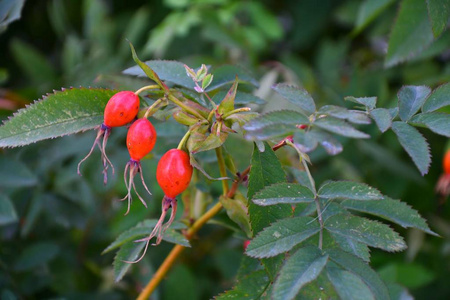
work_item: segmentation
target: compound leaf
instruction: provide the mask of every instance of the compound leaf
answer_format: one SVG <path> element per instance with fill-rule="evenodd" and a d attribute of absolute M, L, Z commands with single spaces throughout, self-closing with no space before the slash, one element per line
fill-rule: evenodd
<path fill-rule="evenodd" d="M 341 198 L 359 200 L 376 200 L 383 199 L 383 195 L 376 189 L 367 185 L 367 184 L 349 181 L 330 181 L 323 184 L 320 188 L 318 192 L 319 197 L 328 199 Z"/>
<path fill-rule="evenodd" d="M 286 84 L 277 84 L 272 88 L 284 98 L 290 102 L 296 105 L 307 115 L 314 113 L 316 109 L 315 103 L 313 99 L 305 89 L 293 86 Z"/>
<path fill-rule="evenodd" d="M 398 95 L 398 99 L 399 115 L 402 120 L 406 122 L 420 109 L 425 102 L 426 99 L 431 92 L 430 88 L 426 86 L 404 86 L 399 90 Z"/>
<path fill-rule="evenodd" d="M 432 131 L 443 136 L 450 137 L 450 115 L 447 113 L 432 112 L 430 113 L 424 113 L 418 114 L 411 119 L 410 123 L 415 123 L 422 124 L 426 126 Z"/>
<path fill-rule="evenodd" d="M 424 112 L 431 112 L 443 107 L 446 106 L 450 105 L 450 83 L 446 83 L 446 84 L 441 85 L 433 91 L 429 97 L 427 99 L 422 108 L 423 113 Z"/>
<path fill-rule="evenodd" d="M 314 201 L 314 195 L 310 189 L 302 185 L 293 183 L 278 183 L 266 187 L 255 195 L 252 200 L 255 203 L 259 205 L 264 206 L 272 205 L 282 203 L 296 203 L 309 202 Z"/>

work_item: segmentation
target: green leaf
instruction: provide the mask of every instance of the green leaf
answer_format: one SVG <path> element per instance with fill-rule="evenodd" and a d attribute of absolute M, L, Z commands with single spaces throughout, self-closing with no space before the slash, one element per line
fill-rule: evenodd
<path fill-rule="evenodd" d="M 266 103 L 266 101 L 258 97 L 253 95 L 254 94 L 238 91 L 237 92 L 235 98 L 235 105 L 237 105 L 259 104 L 260 105 Z M 216 103 L 220 103 L 225 96 L 226 96 L 227 92 L 226 90 L 220 90 L 213 96 L 212 100 Z"/>
<path fill-rule="evenodd" d="M 325 228 L 332 233 L 348 237 L 373 247 L 377 247 L 386 251 L 400 251 L 405 249 L 406 245 L 402 237 L 401 237 L 387 225 L 378 222 L 355 216 L 343 214 L 339 214 L 331 217 L 325 222 Z"/>
<path fill-rule="evenodd" d="M 443 107 L 446 106 L 450 105 L 450 83 L 446 83 L 446 84 L 441 85 L 433 91 L 429 97 L 427 99 L 422 108 L 423 113 L 424 112 L 431 112 Z"/>
<path fill-rule="evenodd" d="M 371 110 L 375 108 L 377 100 L 377 97 L 358 97 L 348 96 L 344 98 L 344 100 L 352 102 L 363 105 L 364 106 Z"/>
<path fill-rule="evenodd" d="M 135 61 L 142 70 L 148 77 L 150 79 L 156 83 L 164 90 L 168 93 L 169 89 L 161 80 L 155 71 L 145 63 L 140 60 L 137 55 L 133 46 L 130 41 L 130 46 L 132 53 L 133 60 Z M 182 74 L 185 75 L 184 71 Z"/>
<path fill-rule="evenodd" d="M 391 198 L 385 197 L 385 199 L 378 201 L 363 201 L 345 200 L 340 204 L 347 209 L 349 209 L 374 215 L 380 217 L 398 224 L 405 228 L 413 227 L 422 230 L 427 233 L 435 235 L 435 233 L 431 231 L 426 222 L 419 214 L 418 212 L 405 203 Z"/>
<path fill-rule="evenodd" d="M 370 119 L 365 112 L 354 110 L 349 110 L 343 107 L 332 105 L 326 105 L 321 107 L 317 113 L 317 115 L 327 115 L 340 119 L 346 120 L 352 123 L 357 124 L 369 124 L 371 123 Z"/>
<path fill-rule="evenodd" d="M 216 69 L 212 72 L 214 76 L 214 80 L 207 90 L 208 91 L 212 91 L 220 88 L 229 84 L 232 84 L 235 80 L 237 76 L 239 80 L 239 83 L 243 83 L 252 85 L 258 88 L 258 81 L 251 76 L 247 71 L 242 68 L 236 66 L 230 65 L 225 65 Z"/>
<path fill-rule="evenodd" d="M 255 203 L 259 205 L 264 206 L 272 205 L 282 203 L 291 203 L 289 204 L 308 202 L 314 201 L 314 195 L 312 191 L 308 188 L 302 185 L 293 183 L 278 183 L 266 187 L 255 195 L 252 200 Z"/>
<path fill-rule="evenodd" d="M 0 194 L 0 226 L 5 225 L 12 223 L 17 222 L 18 219 L 16 211 L 13 205 L 8 197 Z"/>
<path fill-rule="evenodd" d="M 288 251 L 298 244 L 319 232 L 320 227 L 317 221 L 310 217 L 296 217 L 294 218 L 290 218 L 279 220 L 263 230 L 255 237 L 247 247 L 246 254 L 252 257 L 261 258 L 275 256 L 281 253 Z"/>
<path fill-rule="evenodd" d="M 300 113 L 295 111 L 289 110 L 281 110 L 269 112 L 251 120 L 251 121 L 245 124 L 243 128 L 249 132 L 259 131 L 263 131 L 269 127 L 273 126 L 274 127 L 278 126 L 282 124 L 289 125 L 295 129 L 295 125 L 300 124 L 309 124 L 309 119 Z"/>
<path fill-rule="evenodd" d="M 416 165 L 422 175 L 428 173 L 429 166 L 431 162 L 431 158 L 428 144 L 424 137 L 420 134 L 418 130 L 404 122 L 397 121 L 392 123 L 392 129 L 397 136 L 399 141 L 402 146 L 412 159 Z"/>
<path fill-rule="evenodd" d="M 161 60 L 151 60 L 144 63 L 153 70 L 158 75 L 160 79 L 189 89 L 194 90 L 195 85 L 192 79 L 186 75 L 186 70 L 183 63 L 177 61 Z M 124 74 L 138 76 L 145 76 L 144 71 L 138 66 L 134 66 L 123 71 Z"/>
<path fill-rule="evenodd" d="M 316 109 L 315 103 L 313 99 L 305 89 L 285 84 L 277 84 L 272 88 L 284 98 L 290 102 L 296 105 L 307 115 L 314 113 Z"/>
<path fill-rule="evenodd" d="M 115 256 L 113 264 L 115 282 L 119 282 L 133 264 L 124 261 L 134 261 L 139 258 L 141 252 L 145 246 L 145 242 L 136 243 L 130 242 L 122 246 Z"/>
<path fill-rule="evenodd" d="M 190 142 L 188 145 L 189 152 L 194 153 L 210 150 L 220 147 L 226 140 L 228 136 L 228 133 L 224 132 L 220 132 L 218 136 L 214 131 L 208 135 L 203 135 L 204 138 L 202 140 L 198 140 L 194 143 Z M 190 139 L 193 137 L 197 136 L 196 132 L 192 133 Z"/>
<path fill-rule="evenodd" d="M 377 108 L 370 111 L 371 118 L 372 117 L 375 121 L 380 131 L 384 133 L 386 130 L 390 128 L 392 124 L 392 120 L 391 115 L 388 109 L 382 108 Z"/>
<path fill-rule="evenodd" d="M 152 219 L 141 222 L 134 227 L 120 234 L 113 243 L 103 250 L 102 254 L 107 253 L 120 247 L 129 242 L 148 236 L 152 231 L 157 222 L 158 221 Z M 174 229 L 178 229 L 181 227 L 176 225 L 178 223 L 174 223 L 165 233 L 163 237 L 165 241 L 181 245 L 185 247 L 190 247 L 189 241 L 181 234 L 175 231 Z"/>
<path fill-rule="evenodd" d="M 312 246 L 307 246 L 309 247 L 302 248 L 297 251 L 288 258 L 280 271 L 279 275 L 273 287 L 272 298 L 275 299 L 294 299 L 295 297 L 303 286 L 317 278 L 327 263 L 328 259 L 328 255 L 322 255 L 320 250 Z"/>
<path fill-rule="evenodd" d="M 390 113 L 388 109 L 384 108 L 376 108 L 370 111 L 370 115 L 374 120 L 381 132 L 386 132 L 392 124 L 392 118 Z"/>
<path fill-rule="evenodd" d="M 363 280 L 365 284 L 369 287 L 372 292 L 377 300 L 383 300 L 390 299 L 388 291 L 385 285 L 378 275 L 374 270 L 369 267 L 369 265 L 362 261 L 357 257 L 337 249 L 331 249 L 327 251 L 331 260 L 335 262 L 339 265 L 344 269 L 354 274 Z"/>
<path fill-rule="evenodd" d="M 418 54 L 432 43 L 434 38 L 430 22 L 427 11 L 426 1 L 420 0 L 406 0 L 402 1 L 398 15 L 391 32 L 388 47 L 385 63 L 385 67 L 390 67 L 402 62 L 413 57 Z"/>
<path fill-rule="evenodd" d="M 426 2 L 428 11 L 428 15 L 430 19 L 433 33 L 435 38 L 439 37 L 446 28 L 447 24 L 449 20 L 450 12 L 450 0 L 427 0 Z"/>
<path fill-rule="evenodd" d="M 70 88 L 47 95 L 41 100 L 36 102 L 24 109 L 20 110 L 0 128 L 0 147 L 13 147 L 22 146 L 42 140 L 75 133 L 81 131 L 91 129 L 102 124 L 103 120 L 103 113 L 107 102 L 115 92 L 110 90 L 100 89 Z"/>
<path fill-rule="evenodd" d="M 264 143 L 265 147 L 265 151 L 260 153 L 255 144 L 251 162 L 251 169 L 249 177 L 249 182 L 247 196 L 249 200 L 249 215 L 253 233 L 256 234 L 264 228 L 281 218 L 289 216 L 292 214 L 291 206 L 283 204 L 271 206 L 267 208 L 256 205 L 251 201 L 255 194 L 267 186 L 286 181 L 286 176 L 282 167 L 277 157 L 271 148 L 267 143 Z"/>
<path fill-rule="evenodd" d="M 323 130 L 314 127 L 309 130 L 305 132 L 303 131 L 298 132 L 298 130 L 294 135 L 294 141 L 301 146 L 301 151 L 306 152 L 304 153 L 310 152 L 315 149 L 318 142 L 322 146 L 329 155 L 336 155 L 342 152 L 343 148 L 342 144 L 335 138 L 329 133 Z"/>
<path fill-rule="evenodd" d="M 20 161 L 4 156 L 0 156 L 0 187 L 5 188 L 12 188 L 33 186 L 38 183 L 38 179 L 25 164 Z"/>
<path fill-rule="evenodd" d="M 32 245 L 28 246 L 22 251 L 14 265 L 14 270 L 19 271 L 24 271 L 29 270 L 41 265 L 45 264 L 51 260 L 56 257 L 60 250 L 56 244 L 48 242 L 40 242 Z"/>
<path fill-rule="evenodd" d="M 375 296 L 368 286 L 364 282 L 361 278 L 351 272 L 342 269 L 338 267 L 328 266 L 327 264 L 326 271 L 329 279 L 333 285 L 336 291 L 339 295 L 341 299 L 358 300 L 370 300 L 375 299 Z"/>
<path fill-rule="evenodd" d="M 20 19 L 21 15 L 21 13 L 25 0 L 4 0 L 0 2 L 0 30 L 4 27 L 16 20 Z"/>
<path fill-rule="evenodd" d="M 235 109 L 234 108 L 234 102 L 238 85 L 238 79 L 237 76 L 233 84 L 223 99 L 220 103 L 218 107 L 218 111 L 220 114 L 224 114 L 230 112 Z"/>
<path fill-rule="evenodd" d="M 436 133 L 450 138 L 450 115 L 447 113 L 432 112 L 430 113 L 424 113 L 418 114 L 411 119 L 409 123 L 415 123 L 422 124 L 426 126 L 431 130 Z"/>
<path fill-rule="evenodd" d="M 39 85 L 39 91 L 45 91 L 51 88 L 50 84 L 55 84 L 53 83 L 58 82 L 56 72 L 54 66 L 50 64 L 46 57 L 36 49 L 30 45 L 26 43 L 16 39 L 11 42 L 11 51 L 14 57 L 18 64 L 24 71 L 27 76 L 32 80 L 35 85 Z"/>
<path fill-rule="evenodd" d="M 270 284 L 269 278 L 264 270 L 258 270 L 241 279 L 238 283 L 233 289 L 226 292 L 214 298 L 217 300 L 238 299 L 261 299 L 262 294 L 264 293 Z"/>
<path fill-rule="evenodd" d="M 313 124 L 320 128 L 333 133 L 344 136 L 352 138 L 369 138 L 369 135 L 356 129 L 345 121 L 336 118 L 330 117 L 323 117 L 316 120 Z"/>
<path fill-rule="evenodd" d="M 233 199 L 224 196 L 220 196 L 219 200 L 222 204 L 228 215 L 230 219 L 236 223 L 244 232 L 248 238 L 252 236 L 250 221 L 248 213 L 247 199 L 241 194 L 237 193 Z"/>
<path fill-rule="evenodd" d="M 337 242 L 341 249 L 362 259 L 367 262 L 370 262 L 370 252 L 369 248 L 365 243 L 359 242 L 348 237 L 337 234 L 331 233 L 331 235 L 336 242 Z"/>
<path fill-rule="evenodd" d="M 431 89 L 426 86 L 403 86 L 398 93 L 398 99 L 399 115 L 402 120 L 406 122 L 421 108 L 429 94 L 431 93 Z"/>
<path fill-rule="evenodd" d="M 360 4 L 357 15 L 355 27 L 352 34 L 357 34 L 360 32 L 376 18 L 393 3 L 396 2 L 393 0 L 365 0 Z"/>
<path fill-rule="evenodd" d="M 324 183 L 320 188 L 318 192 L 319 197 L 329 199 L 341 198 L 359 200 L 376 200 L 383 199 L 383 195 L 376 189 L 364 183 L 360 183 L 348 181 L 330 181 Z"/>

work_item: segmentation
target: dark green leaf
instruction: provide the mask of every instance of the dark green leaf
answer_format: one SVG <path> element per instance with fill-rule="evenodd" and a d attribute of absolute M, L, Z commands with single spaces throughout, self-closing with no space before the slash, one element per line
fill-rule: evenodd
<path fill-rule="evenodd" d="M 241 194 L 237 193 L 233 199 L 222 196 L 219 199 L 227 213 L 230 219 L 236 223 L 244 232 L 248 237 L 252 236 L 250 221 L 248 213 L 247 199 Z"/>
<path fill-rule="evenodd" d="M 207 91 L 211 91 L 233 83 L 238 76 L 239 83 L 243 83 L 250 84 L 256 87 L 259 85 L 257 80 L 252 77 L 246 70 L 237 66 L 229 65 L 225 65 L 218 68 L 213 71 L 214 79 L 210 86 L 208 87 Z"/>
<path fill-rule="evenodd" d="M 235 99 L 235 105 L 240 105 L 257 104 L 261 104 L 259 105 L 266 103 L 266 101 L 252 94 L 238 91 L 236 94 Z M 214 95 L 212 99 L 215 103 L 220 103 L 225 96 L 226 96 L 227 92 L 226 90 L 221 90 Z"/>
<path fill-rule="evenodd" d="M 290 205 L 283 204 L 266 207 L 262 207 L 255 204 L 251 201 L 255 194 L 267 186 L 286 181 L 286 176 L 282 167 L 277 157 L 271 148 L 267 143 L 264 143 L 265 147 L 265 151 L 260 153 L 255 144 L 253 151 L 247 196 L 249 200 L 249 212 L 253 233 L 256 234 L 264 228 L 281 218 L 289 216 L 293 213 Z"/>
<path fill-rule="evenodd" d="M 121 280 L 128 270 L 133 264 L 125 262 L 128 261 L 134 261 L 138 258 L 145 246 L 145 242 L 133 243 L 135 242 L 129 242 L 124 244 L 117 253 L 114 259 L 113 265 L 115 282 L 119 282 Z"/>
<path fill-rule="evenodd" d="M 29 169 L 28 166 L 21 162 L 11 158 L 8 158 L 4 156 L 0 156 L 0 187 L 7 188 L 24 187 L 37 185 L 38 179 Z M 0 129 L 1 132 L 1 126 Z"/>
<path fill-rule="evenodd" d="M 377 97 L 358 97 L 348 96 L 344 98 L 344 100 L 353 102 L 364 106 L 371 110 L 375 108 L 377 100 Z"/>
<path fill-rule="evenodd" d="M 22 8 L 24 4 L 25 0 L 4 0 L 0 2 L 0 28 L 6 26 L 12 22 L 16 20 L 20 19 L 21 15 Z"/>
<path fill-rule="evenodd" d="M 410 123 L 415 123 L 422 124 L 426 126 L 431 130 L 436 133 L 450 138 L 450 115 L 447 113 L 432 112 L 430 113 L 424 113 L 418 114 L 411 119 Z"/>
<path fill-rule="evenodd" d="M 296 105 L 307 115 L 309 115 L 315 112 L 316 108 L 313 98 L 309 94 L 305 89 L 285 84 L 278 84 L 273 87 L 274 90 L 290 102 Z"/>
<path fill-rule="evenodd" d="M 91 129 L 102 124 L 104 108 L 110 97 L 114 95 L 114 91 L 102 89 L 87 89 L 83 88 L 73 89 L 65 89 L 46 96 L 40 101 L 36 102 L 24 109 L 19 110 L 13 117 L 0 127 L 0 147 L 14 147 L 21 146 L 36 142 L 45 139 L 53 138 L 86 130 Z"/>
<path fill-rule="evenodd" d="M 357 257 L 337 249 L 331 249 L 327 251 L 331 260 L 335 262 L 343 268 L 356 275 L 364 281 L 364 282 L 370 289 L 375 296 L 375 299 L 379 300 L 383 300 L 390 299 L 388 291 L 385 285 L 378 275 L 374 270 L 369 267 L 369 265 L 362 261 Z"/>
<path fill-rule="evenodd" d="M 259 205 L 264 206 L 272 205 L 282 203 L 289 203 L 293 204 L 296 203 L 309 202 L 314 201 L 314 195 L 309 188 L 306 187 L 299 184 L 291 183 L 280 183 L 267 186 L 262 190 L 255 194 L 252 200 L 255 203 Z"/>
<path fill-rule="evenodd" d="M 419 215 L 417 211 L 413 209 L 405 203 L 400 201 L 385 197 L 385 199 L 377 201 L 363 201 L 345 200 L 340 204 L 345 208 L 374 215 L 396 223 L 406 228 L 412 227 L 420 229 L 431 234 L 436 234 L 430 230 L 425 220 Z"/>
<path fill-rule="evenodd" d="M 325 224 L 325 228 L 332 233 L 348 237 L 373 247 L 377 247 L 386 251 L 400 251 L 405 249 L 406 245 L 403 239 L 387 225 L 374 221 L 359 217 L 345 214 L 346 215 L 340 214 L 330 217 Z"/>
<path fill-rule="evenodd" d="M 158 220 L 146 220 L 140 223 L 134 227 L 120 234 L 113 243 L 103 250 L 102 254 L 107 253 L 120 247 L 129 242 L 143 238 L 149 235 L 152 231 Z M 189 241 L 182 235 L 174 230 L 180 228 L 177 223 L 174 223 L 165 233 L 163 237 L 165 241 L 181 245 L 185 247 L 190 247 Z"/>
<path fill-rule="evenodd" d="M 433 33 L 435 38 L 439 37 L 445 29 L 449 20 L 450 12 L 450 0 L 427 0 L 426 3 L 427 3 L 428 13 L 431 22 L 432 28 Z"/>
<path fill-rule="evenodd" d="M 38 266 L 45 264 L 57 256 L 59 248 L 56 244 L 48 242 L 41 242 L 28 246 L 22 251 L 15 264 L 14 269 L 18 271 L 22 271 L 29 270 Z"/>
<path fill-rule="evenodd" d="M 420 0 L 404 0 L 401 4 L 397 18 L 393 26 L 390 36 L 388 48 L 385 63 L 385 67 L 390 67 L 395 65 L 415 56 L 432 43 L 434 39 L 430 21 L 428 17 L 426 1 Z"/>
<path fill-rule="evenodd" d="M 336 118 L 330 117 L 324 117 L 316 120 L 313 124 L 323 129 L 336 134 L 352 138 L 369 138 L 369 135 L 356 129 L 345 121 Z"/>
<path fill-rule="evenodd" d="M 312 218 L 308 217 L 297 217 L 293 218 L 289 218 L 280 220 L 267 227 L 254 238 L 248 246 L 246 252 L 247 255 L 258 258 L 269 257 L 275 256 L 281 253 L 288 251 L 298 244 L 310 237 L 319 232 L 320 228 L 318 222 Z"/>
<path fill-rule="evenodd" d="M 294 141 L 301 144 L 305 148 L 301 149 L 304 152 L 309 152 L 315 149 L 318 142 L 322 146 L 329 155 L 336 155 L 342 152 L 343 148 L 342 144 L 334 137 L 329 133 L 323 130 L 317 128 L 313 128 L 305 132 L 296 132 L 294 136 Z"/>
<path fill-rule="evenodd" d="M 336 291 L 342 299 L 357 300 L 371 300 L 376 298 L 373 293 L 360 277 L 351 272 L 342 269 L 338 267 L 327 266 L 326 271 L 329 279 L 332 283 Z"/>
<path fill-rule="evenodd" d="M 370 260 L 370 252 L 369 248 L 365 243 L 359 242 L 348 237 L 337 234 L 331 233 L 331 234 L 334 239 L 339 245 L 341 249 L 362 259 L 367 262 L 371 261 Z"/>
<path fill-rule="evenodd" d="M 431 162 L 431 157 L 429 151 L 429 147 L 427 142 L 424 137 L 420 134 L 418 130 L 411 126 L 403 122 L 398 121 L 392 123 L 392 129 L 397 136 L 400 143 L 412 159 L 416 165 L 422 175 L 428 173 L 429 166 Z"/>
<path fill-rule="evenodd" d="M 382 108 L 377 108 L 370 111 L 371 118 L 372 117 L 375 121 L 380 131 L 384 133 L 387 129 L 389 129 L 392 124 L 392 120 L 391 115 L 388 109 Z"/>
<path fill-rule="evenodd" d="M 11 202 L 9 198 L 4 195 L 0 195 L 0 226 L 12 223 L 17 222 L 18 219 L 16 211 L 13 204 Z"/>
<path fill-rule="evenodd" d="M 320 188 L 318 192 L 319 197 L 328 199 L 341 198 L 359 200 L 374 200 L 383 199 L 383 195 L 376 189 L 366 184 L 348 181 L 330 181 L 323 184 Z"/>
<path fill-rule="evenodd" d="M 262 294 L 264 293 L 270 284 L 270 282 L 266 272 L 264 270 L 260 270 L 254 272 L 243 278 L 239 282 L 233 289 L 221 294 L 215 298 L 216 300 L 239 299 L 261 299 Z"/>
<path fill-rule="evenodd" d="M 264 129 L 269 126 L 277 126 L 281 124 L 294 125 L 291 127 L 295 128 L 295 125 L 300 124 L 309 124 L 309 119 L 300 113 L 295 111 L 289 110 L 281 110 L 279 111 L 274 111 L 261 115 L 244 125 L 244 129 L 248 131 L 252 131 Z"/>
<path fill-rule="evenodd" d="M 355 27 L 352 34 L 356 34 L 360 32 L 369 24 L 376 18 L 388 7 L 396 1 L 393 0 L 364 0 L 360 5 L 358 11 Z"/>
<path fill-rule="evenodd" d="M 322 107 L 321 107 L 317 113 L 319 115 L 328 115 L 339 119 L 343 119 L 356 124 L 369 124 L 371 123 L 370 119 L 365 112 L 354 110 L 349 110 L 343 107 L 332 105 L 326 105 Z"/>
<path fill-rule="evenodd" d="M 133 60 L 134 60 L 142 70 L 148 77 L 150 79 L 156 83 L 160 86 L 162 90 L 169 91 L 169 89 L 161 80 L 155 71 L 148 65 L 140 60 L 137 55 L 133 46 L 130 41 L 130 46 L 132 53 Z M 184 72 L 181 74 L 185 74 Z"/>
<path fill-rule="evenodd" d="M 420 109 L 425 102 L 426 99 L 431 92 L 430 88 L 426 86 L 403 86 L 398 93 L 398 99 L 399 115 L 402 120 L 406 122 Z"/>
<path fill-rule="evenodd" d="M 302 248 L 297 251 L 288 258 L 280 271 L 279 275 L 274 284 L 272 295 L 273 299 L 294 299 L 297 294 L 303 286 L 317 278 L 325 266 L 328 260 L 328 255 L 322 255 L 320 250 L 315 247 L 309 246 L 308 247 Z"/>
<path fill-rule="evenodd" d="M 424 112 L 431 112 L 443 107 L 446 106 L 450 105 L 450 83 L 447 83 L 442 85 L 435 89 L 427 99 L 425 103 L 422 108 L 423 113 Z"/>

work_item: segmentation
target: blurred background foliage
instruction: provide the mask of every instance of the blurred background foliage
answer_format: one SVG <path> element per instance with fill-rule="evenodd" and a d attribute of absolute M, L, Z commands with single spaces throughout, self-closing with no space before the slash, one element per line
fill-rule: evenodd
<path fill-rule="evenodd" d="M 344 104 L 344 96 L 377 96 L 379 106 L 392 107 L 396 102 L 396 93 L 402 85 L 428 85 L 433 88 L 450 80 L 450 33 L 433 23 L 432 30 L 411 32 L 399 22 L 405 19 L 421 20 L 424 12 L 413 8 L 426 1 L 292 0 L 281 1 L 195 0 L 120 1 L 116 0 L 52 0 L 20 1 L 0 0 L 0 118 L 5 119 L 19 108 L 61 87 L 96 86 L 119 89 L 136 89 L 145 84 L 144 79 L 126 77 L 120 72 L 133 64 L 126 38 L 133 43 L 142 59 L 174 59 L 197 68 L 202 62 L 215 67 L 225 64 L 237 64 L 247 69 L 261 84 L 254 94 L 268 101 L 265 106 L 255 108 L 261 112 L 289 106 L 271 92 L 270 87 L 277 82 L 287 82 L 305 87 L 320 104 Z M 121 282 L 114 283 L 112 263 L 115 254 L 100 254 L 120 233 L 146 218 L 157 216 L 162 192 L 156 187 L 154 170 L 158 159 L 166 149 L 176 145 L 184 131 L 173 122 L 154 122 L 159 135 L 153 156 L 143 162 L 146 179 L 153 193 L 148 211 L 137 201 L 125 218 L 126 205 L 118 200 L 126 193 L 121 174 L 113 175 L 108 185 L 103 186 L 98 152 L 83 167 L 83 178 L 76 174 L 76 164 L 88 151 L 94 138 L 94 131 L 48 141 L 21 148 L 0 150 L 0 299 L 127 299 L 135 297 L 167 254 L 172 245 L 165 243 L 151 249 L 142 263 L 134 265 Z M 434 196 L 434 186 L 440 174 L 446 139 L 422 129 L 430 144 L 433 161 L 429 174 L 422 178 L 392 133 L 382 135 L 374 125 L 364 128 L 373 138 L 369 140 L 343 140 L 344 152 L 332 158 L 319 150 L 312 154 L 312 171 L 318 183 L 328 179 L 349 179 L 368 183 L 392 198 L 402 199 L 421 213 L 441 238 L 426 235 L 420 231 L 395 228 L 406 237 L 409 249 L 394 255 L 372 250 L 372 262 L 385 281 L 403 284 L 416 299 L 448 299 L 450 291 L 447 281 L 450 274 L 450 209 L 446 199 Z M 206 299 L 231 287 L 243 253 L 243 239 L 223 224 L 230 224 L 223 212 L 214 221 L 215 225 L 205 227 L 157 291 L 154 299 Z M 121 169 L 129 159 L 125 144 L 126 129 L 117 129 L 111 137 L 108 147 L 110 158 Z M 226 142 L 227 149 L 236 159 L 238 169 L 243 170 L 249 163 L 252 145 L 235 137 Z M 220 195 L 220 183 L 212 183 L 200 175 L 194 178 L 195 194 L 208 203 Z M 213 155 L 206 153 L 201 161 L 211 175 L 218 177 Z M 282 149 L 278 155 L 285 165 L 294 165 L 295 153 Z"/>

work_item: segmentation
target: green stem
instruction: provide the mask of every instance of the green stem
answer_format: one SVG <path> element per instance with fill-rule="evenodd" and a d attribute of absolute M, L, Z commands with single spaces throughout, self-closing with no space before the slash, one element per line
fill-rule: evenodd
<path fill-rule="evenodd" d="M 137 95 L 138 95 L 142 92 L 146 90 L 155 89 L 159 89 L 159 86 L 157 85 L 148 85 L 150 86 L 145 86 L 139 89 L 134 93 Z"/>
<path fill-rule="evenodd" d="M 177 98 L 171 94 L 168 94 L 168 99 L 178 106 L 180 107 L 187 112 L 193 115 L 202 120 L 205 120 L 205 117 L 204 117 L 195 110 L 190 107 L 187 106 L 181 101 Z"/>
<path fill-rule="evenodd" d="M 189 130 L 188 130 L 183 137 L 180 142 L 177 148 L 177 149 L 182 150 L 182 149 L 184 146 L 184 145 L 188 139 L 190 135 L 191 131 Z"/>
<path fill-rule="evenodd" d="M 218 162 L 219 168 L 220 173 L 221 177 L 227 177 L 226 167 L 224 158 L 223 156 L 222 147 L 219 147 L 215 149 L 215 150 Z M 223 195 L 224 195 L 228 194 L 229 188 L 228 184 L 228 180 L 223 179 L 222 182 Z"/>
<path fill-rule="evenodd" d="M 153 103 L 147 110 L 144 115 L 144 118 L 148 118 L 150 116 L 156 111 L 159 104 L 164 100 L 161 99 L 159 99 Z"/>

